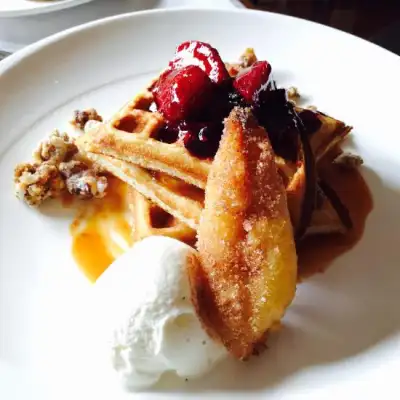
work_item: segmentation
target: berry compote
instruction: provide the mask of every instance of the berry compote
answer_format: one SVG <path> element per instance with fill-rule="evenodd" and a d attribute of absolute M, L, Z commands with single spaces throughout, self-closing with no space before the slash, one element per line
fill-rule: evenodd
<path fill-rule="evenodd" d="M 293 105 L 288 101 L 285 89 L 278 89 L 271 77 L 271 65 L 266 61 L 257 61 L 251 66 L 240 71 L 236 77 L 231 78 L 217 50 L 205 42 L 187 41 L 178 46 L 174 57 L 167 69 L 151 89 L 154 96 L 156 109 L 163 114 L 167 122 L 158 133 L 157 140 L 168 143 L 180 142 L 194 155 L 200 158 L 212 158 L 217 151 L 223 128 L 223 121 L 235 106 L 250 107 L 261 125 L 266 129 L 275 152 L 286 159 L 296 161 L 298 156 L 299 136 L 300 130 L 311 133 L 318 129 L 320 122 L 313 112 L 304 111 L 298 115 Z"/>

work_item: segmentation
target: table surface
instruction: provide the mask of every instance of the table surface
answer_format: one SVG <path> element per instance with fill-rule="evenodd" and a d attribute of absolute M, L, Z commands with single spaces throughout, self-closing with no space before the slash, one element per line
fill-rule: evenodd
<path fill-rule="evenodd" d="M 340 29 L 376 43 L 400 55 L 400 1 L 394 0 L 242 0 L 242 3 L 251 8 L 281 13 L 307 19 Z"/>

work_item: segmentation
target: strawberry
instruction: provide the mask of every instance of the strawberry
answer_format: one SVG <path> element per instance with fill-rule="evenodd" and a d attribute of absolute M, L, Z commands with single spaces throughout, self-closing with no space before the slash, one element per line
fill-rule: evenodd
<path fill-rule="evenodd" d="M 199 66 L 189 65 L 182 68 L 167 70 L 160 78 L 152 90 L 154 96 L 158 111 L 162 113 L 168 121 L 173 121 L 187 119 L 199 115 L 211 96 L 213 89 L 213 84 L 208 76 Z"/>
<path fill-rule="evenodd" d="M 199 66 L 209 77 L 214 83 L 219 84 L 228 79 L 229 79 L 229 74 L 217 50 L 210 45 L 206 43 L 198 41 L 185 41 L 177 47 L 174 59 L 169 63 L 169 67 L 172 69 L 180 68 L 184 66 L 193 65 Z"/>
<path fill-rule="evenodd" d="M 270 78 L 271 70 L 270 64 L 266 61 L 258 61 L 252 65 L 252 66 L 241 71 L 236 77 L 233 84 L 238 93 L 250 104 L 257 102 L 261 91 L 268 90 Z"/>

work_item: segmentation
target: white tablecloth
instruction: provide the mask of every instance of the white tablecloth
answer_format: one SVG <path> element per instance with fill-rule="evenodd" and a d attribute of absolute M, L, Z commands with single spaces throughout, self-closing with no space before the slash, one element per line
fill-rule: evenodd
<path fill-rule="evenodd" d="M 130 12 L 150 9 L 180 7 L 226 8 L 243 7 L 239 0 L 94 0 L 94 1 L 75 7 L 59 11 L 37 15 L 15 18 L 0 18 L 0 50 L 13 52 L 29 44 L 55 33 L 80 24 L 109 16 Z"/>

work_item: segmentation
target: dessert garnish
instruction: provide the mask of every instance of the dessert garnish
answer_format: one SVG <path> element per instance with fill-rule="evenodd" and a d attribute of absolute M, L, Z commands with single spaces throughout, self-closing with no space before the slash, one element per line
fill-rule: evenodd
<path fill-rule="evenodd" d="M 208 76 L 213 83 L 220 84 L 229 79 L 229 75 L 221 58 L 217 50 L 207 43 L 196 41 L 187 41 L 177 46 L 174 58 L 170 61 L 169 66 L 173 71 L 183 67 L 195 65 L 199 66 Z"/>
<path fill-rule="evenodd" d="M 270 80 L 271 68 L 267 61 L 256 61 L 254 64 L 240 71 L 236 77 L 235 77 L 233 85 L 236 90 L 245 100 L 249 104 L 251 104 L 260 102 L 260 94 L 262 95 L 263 91 L 271 90 L 267 87 L 271 84 Z"/>
<path fill-rule="evenodd" d="M 83 158 L 75 144 L 75 139 L 66 133 L 61 133 L 56 129 L 48 138 L 41 142 L 33 154 L 33 162 L 17 164 L 14 173 L 14 180 L 17 196 L 31 206 L 38 206 L 47 199 L 61 197 L 63 194 L 68 193 L 82 199 L 101 198 L 105 196 L 107 187 L 107 178 L 103 172 L 99 170 L 97 166 L 92 164 L 89 160 Z"/>
<path fill-rule="evenodd" d="M 212 95 L 213 84 L 208 76 L 199 66 L 189 65 L 181 68 L 169 70 L 163 73 L 153 89 L 154 98 L 159 111 L 170 121 L 176 121 L 196 117 L 202 110 L 210 99 Z"/>

